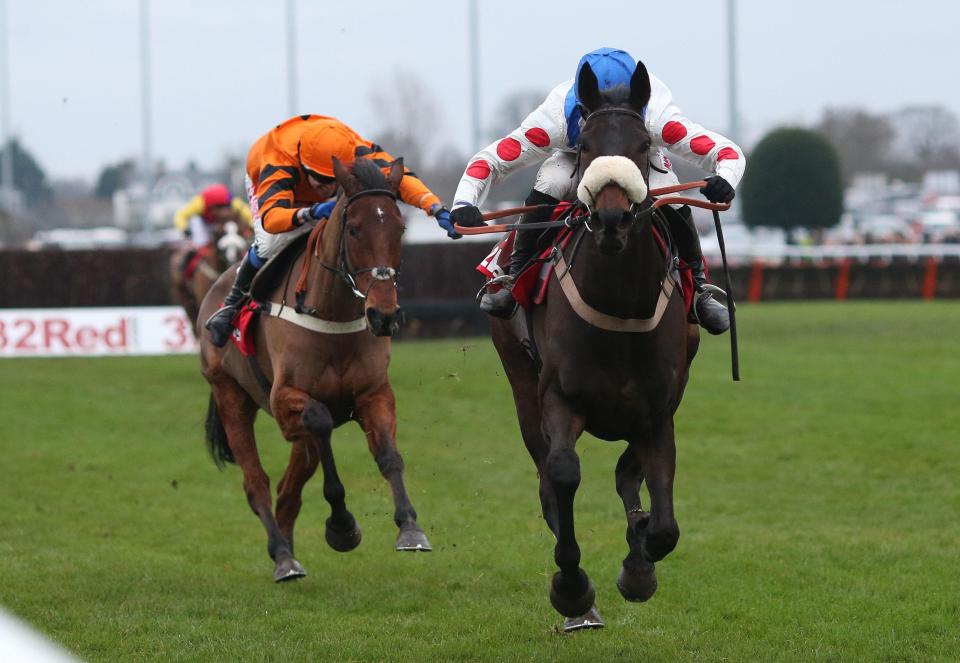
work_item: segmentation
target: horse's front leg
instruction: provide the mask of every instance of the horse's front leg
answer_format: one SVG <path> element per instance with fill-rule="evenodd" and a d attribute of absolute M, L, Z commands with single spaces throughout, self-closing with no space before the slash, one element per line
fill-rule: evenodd
<path fill-rule="evenodd" d="M 396 543 L 396 551 L 430 551 L 432 548 L 425 534 L 417 522 L 417 515 L 407 493 L 403 479 L 404 462 L 396 447 L 396 417 L 394 396 L 390 384 L 385 384 L 373 394 L 356 399 L 356 418 L 366 435 L 369 449 L 382 474 L 391 487 L 395 508 L 394 521 L 400 530 Z"/>
<path fill-rule="evenodd" d="M 580 567 L 580 550 L 575 537 L 574 518 L 574 498 L 580 482 L 580 462 L 575 450 L 575 444 L 584 427 L 583 417 L 575 412 L 567 401 L 554 386 L 547 386 L 541 398 L 542 426 L 543 435 L 549 445 L 545 468 L 556 506 L 556 532 L 555 561 L 560 570 L 553 576 L 550 594 L 551 603 L 557 611 L 566 617 L 579 617 L 588 612 L 594 604 L 595 591 L 587 575 Z M 548 505 L 544 504 L 545 512 Z"/>
<path fill-rule="evenodd" d="M 630 546 L 630 551 L 624 562 L 616 583 L 621 593 L 629 601 L 647 601 L 657 589 L 654 563 L 662 559 L 674 549 L 679 538 L 679 528 L 674 516 L 673 499 L 673 482 L 675 470 L 675 443 L 672 417 L 668 416 L 654 425 L 647 436 L 641 440 L 631 440 L 627 452 L 633 452 L 634 458 L 646 479 L 651 499 L 650 514 L 639 509 L 639 501 L 635 510 L 628 510 L 627 540 Z"/>

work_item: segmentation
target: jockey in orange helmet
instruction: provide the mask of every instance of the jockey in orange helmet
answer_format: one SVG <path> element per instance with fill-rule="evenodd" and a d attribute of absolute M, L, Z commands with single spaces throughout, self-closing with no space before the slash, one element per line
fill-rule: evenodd
<path fill-rule="evenodd" d="M 194 245 L 201 246 L 209 243 L 209 233 L 208 226 L 231 220 L 236 222 L 241 229 L 253 226 L 251 211 L 244 201 L 233 196 L 227 186 L 219 182 L 206 187 L 176 212 L 174 216 L 174 226 L 190 238 Z"/>
<path fill-rule="evenodd" d="M 300 115 L 283 122 L 256 141 L 249 152 L 247 163 L 247 192 L 254 220 L 255 241 L 238 268 L 235 281 L 222 306 L 206 323 L 214 346 L 223 347 L 232 332 L 232 322 L 258 269 L 288 243 L 288 232 L 308 222 L 328 217 L 334 208 L 337 185 L 333 172 L 333 156 L 344 163 L 351 163 L 358 158 L 368 158 L 386 170 L 394 159 L 378 145 L 364 139 L 338 119 L 317 115 Z M 434 217 L 451 238 L 459 238 L 441 201 L 408 168 L 398 190 L 400 199 Z"/>

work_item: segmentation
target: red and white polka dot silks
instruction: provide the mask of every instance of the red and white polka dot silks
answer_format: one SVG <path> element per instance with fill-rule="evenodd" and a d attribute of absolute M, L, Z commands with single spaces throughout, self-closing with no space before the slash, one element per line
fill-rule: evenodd
<path fill-rule="evenodd" d="M 544 161 L 555 150 L 573 151 L 566 143 L 567 130 L 564 112 L 564 100 L 574 81 L 567 81 L 554 88 L 543 103 L 526 118 L 517 129 L 478 152 L 469 162 L 455 194 L 453 207 L 482 204 L 494 182 L 523 167 Z M 652 93 L 645 117 L 647 129 L 652 137 L 652 153 L 664 147 L 673 155 L 723 177 L 736 188 L 745 170 L 745 158 L 742 150 L 729 139 L 704 127 L 684 116 L 673 100 L 669 88 L 656 77 L 651 76 Z M 664 154 L 663 163 L 670 169 L 670 160 Z"/>

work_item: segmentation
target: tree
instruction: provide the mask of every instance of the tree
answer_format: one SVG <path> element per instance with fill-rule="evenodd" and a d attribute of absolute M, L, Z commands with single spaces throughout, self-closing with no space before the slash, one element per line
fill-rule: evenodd
<path fill-rule="evenodd" d="M 508 94 L 498 105 L 494 115 L 494 122 L 490 129 L 489 140 L 494 141 L 505 136 L 518 127 L 529 114 L 542 104 L 547 95 L 544 91 L 533 89 L 523 89 Z"/>
<path fill-rule="evenodd" d="M 850 183 L 855 175 L 863 173 L 884 173 L 889 172 L 891 153 L 895 132 L 889 117 L 873 114 L 861 108 L 827 108 L 814 129 L 828 139 L 838 154 L 845 183 Z"/>
<path fill-rule="evenodd" d="M 940 106 L 912 106 L 902 109 L 893 115 L 893 124 L 897 129 L 896 146 L 898 155 L 917 172 L 921 172 L 932 169 L 947 169 L 960 167 L 960 125 L 956 116 L 950 111 Z"/>
<path fill-rule="evenodd" d="M 117 163 L 105 166 L 99 173 L 95 187 L 94 194 L 97 198 L 109 200 L 117 190 L 124 188 L 130 181 L 135 171 L 135 165 L 133 159 L 128 159 Z"/>
<path fill-rule="evenodd" d="M 408 167 L 418 172 L 429 168 L 429 160 L 437 148 L 442 124 L 438 103 L 429 89 L 415 74 L 403 71 L 395 73 L 388 84 L 379 85 L 370 95 L 370 101 L 376 116 L 380 122 L 381 129 L 376 135 L 376 140 L 386 150 L 396 157 L 403 156 Z"/>
<path fill-rule="evenodd" d="M 28 205 L 52 200 L 53 191 L 47 180 L 45 172 L 29 152 L 22 148 L 18 139 L 11 139 L 0 152 L 4 157 L 7 150 L 11 151 L 14 174 L 13 179 L 14 188 L 20 191 Z"/>
<path fill-rule="evenodd" d="M 816 132 L 799 128 L 781 128 L 766 135 L 756 146 L 750 156 L 744 180 L 739 190 L 743 220 L 749 227 L 773 226 L 791 230 L 798 228 L 827 228 L 836 225 L 843 211 L 843 186 L 837 153 L 826 138 Z"/>

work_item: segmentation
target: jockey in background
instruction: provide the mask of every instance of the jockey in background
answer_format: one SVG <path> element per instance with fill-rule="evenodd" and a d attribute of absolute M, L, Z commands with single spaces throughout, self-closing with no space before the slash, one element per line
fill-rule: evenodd
<path fill-rule="evenodd" d="M 465 226 L 482 225 L 479 209 L 494 182 L 525 166 L 541 162 L 534 187 L 525 201 L 527 205 L 553 204 L 576 197 L 577 144 L 583 121 L 575 78 L 554 88 L 543 103 L 507 136 L 484 148 L 471 159 L 461 179 L 454 198 L 452 217 L 455 223 Z M 712 173 L 701 191 L 710 202 L 729 203 L 734 197 L 734 191 L 745 170 L 744 152 L 728 138 L 706 129 L 683 115 L 665 84 L 651 74 L 651 98 L 643 114 L 647 130 L 651 135 L 649 187 L 656 188 L 679 183 L 663 149 Z M 697 322 L 712 334 L 720 334 L 730 326 L 727 309 L 703 290 L 706 280 L 699 238 L 688 206 L 664 209 L 681 258 L 691 267 L 697 292 L 694 309 Z M 628 86 L 637 63 L 623 50 L 601 48 L 584 56 L 578 65 L 577 77 L 584 63 L 589 63 L 599 82 L 601 91 L 623 85 Z M 535 252 L 536 233 L 517 231 L 510 266 L 510 276 L 514 278 Z M 481 299 L 481 309 L 497 317 L 511 317 L 516 305 L 510 289 L 504 288 Z M 519 223 L 544 220 L 545 214 L 523 214 Z"/>
<path fill-rule="evenodd" d="M 242 200 L 233 196 L 226 185 L 217 183 L 206 187 L 176 212 L 174 216 L 174 226 L 183 233 L 195 247 L 205 246 L 211 240 L 210 227 L 218 225 L 231 220 L 237 223 L 239 231 L 245 235 L 253 225 L 251 211 L 247 204 Z"/>
<path fill-rule="evenodd" d="M 213 344 L 221 348 L 228 340 L 232 330 L 232 322 L 258 269 L 270 258 L 279 253 L 289 240 L 288 232 L 308 222 L 329 217 L 336 203 L 334 196 L 338 187 L 333 171 L 333 157 L 348 165 L 358 158 L 369 158 L 386 171 L 394 158 L 378 145 L 364 139 L 337 119 L 318 115 L 300 115 L 283 122 L 256 141 L 249 152 L 246 168 L 247 193 L 254 219 L 255 241 L 239 266 L 235 281 L 221 308 L 206 322 Z M 434 217 L 452 239 L 461 237 L 454 231 L 449 212 L 444 208 L 439 198 L 406 168 L 399 189 L 400 199 Z"/>

